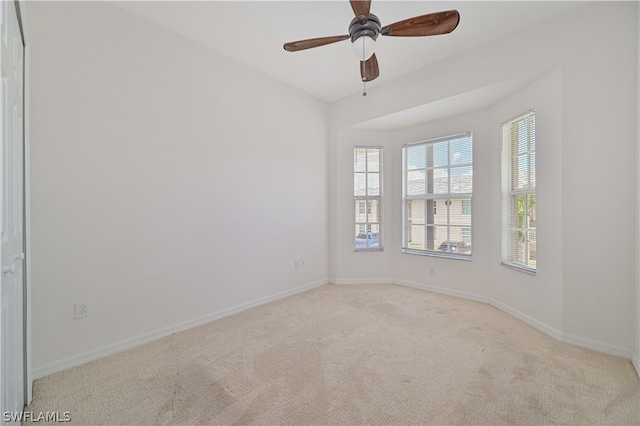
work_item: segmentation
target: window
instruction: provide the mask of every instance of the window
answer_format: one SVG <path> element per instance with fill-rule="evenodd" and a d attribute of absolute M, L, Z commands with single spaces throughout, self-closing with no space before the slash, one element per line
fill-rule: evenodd
<path fill-rule="evenodd" d="M 472 133 L 465 134 L 407 145 L 403 146 L 403 252 L 408 253 L 426 254 L 465 259 L 471 258 L 473 164 Z"/>
<path fill-rule="evenodd" d="M 463 228 L 462 229 L 462 241 L 468 244 L 471 244 L 471 228 L 465 227 Z"/>
<path fill-rule="evenodd" d="M 514 267 L 531 272 L 536 272 L 536 207 L 537 202 L 536 193 L 536 154 L 535 131 L 535 112 L 532 111 L 502 125 L 502 165 L 501 176 L 502 198 L 501 209 L 502 223 L 501 228 L 502 248 L 502 263 Z"/>
<path fill-rule="evenodd" d="M 382 250 L 381 229 L 380 230 L 381 218 L 382 194 L 381 186 L 382 180 L 382 147 L 354 147 L 354 186 L 355 218 L 355 237 L 354 246 L 356 251 L 377 250 Z"/>
<path fill-rule="evenodd" d="M 462 206 L 461 204 L 462 211 L 462 215 L 471 215 L 471 200 L 462 200 Z"/>

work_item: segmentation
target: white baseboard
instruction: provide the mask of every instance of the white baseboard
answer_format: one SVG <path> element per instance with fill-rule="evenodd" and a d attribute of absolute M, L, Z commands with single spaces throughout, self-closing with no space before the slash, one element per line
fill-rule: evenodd
<path fill-rule="evenodd" d="M 108 356 L 170 335 L 179 332 L 217 320 L 243 311 L 252 308 L 324 285 L 329 283 L 329 279 L 325 279 L 303 285 L 244 303 L 203 316 L 170 326 L 161 328 L 126 340 L 105 346 L 44 365 L 33 369 L 32 373 L 34 380 Z"/>
<path fill-rule="evenodd" d="M 531 326 L 557 340 L 561 341 L 563 340 L 563 336 L 562 332 L 553 327 L 534 318 L 522 312 L 496 300 L 490 299 L 488 303 L 498 309 L 514 317 Z"/>
<path fill-rule="evenodd" d="M 638 353 L 634 353 L 632 356 L 631 360 L 636 372 L 640 379 L 640 356 Z"/>
<path fill-rule="evenodd" d="M 486 303 L 520 320 L 557 340 L 561 340 L 562 333 L 556 329 L 523 313 L 518 310 L 491 298 L 473 293 L 460 291 L 442 287 L 402 280 L 395 280 L 394 283 L 401 285 L 412 287 L 460 298 Z"/>
<path fill-rule="evenodd" d="M 631 360 L 640 377 L 640 364 L 637 353 L 633 355 L 629 349 L 594 340 L 567 334 L 522 312 L 494 299 L 472 293 L 465 292 L 457 290 L 404 280 L 393 280 L 394 284 L 402 285 L 465 299 L 486 303 L 514 317 L 531 326 L 557 340 L 583 348 L 620 357 Z"/>
<path fill-rule="evenodd" d="M 394 284 L 393 279 L 389 278 L 377 278 L 373 279 L 336 279 L 332 280 L 332 283 L 338 285 L 352 285 L 375 284 Z"/>
<path fill-rule="evenodd" d="M 564 333 L 561 340 L 572 345 L 612 355 L 632 360 L 632 352 L 627 348 L 621 347 L 598 341 L 578 336 L 576 336 Z"/>
<path fill-rule="evenodd" d="M 406 280 L 393 280 L 393 283 L 399 285 L 416 288 L 450 296 L 457 297 L 464 299 L 486 303 L 489 301 L 486 297 L 473 293 L 465 292 L 457 290 L 421 283 L 414 282 Z"/>

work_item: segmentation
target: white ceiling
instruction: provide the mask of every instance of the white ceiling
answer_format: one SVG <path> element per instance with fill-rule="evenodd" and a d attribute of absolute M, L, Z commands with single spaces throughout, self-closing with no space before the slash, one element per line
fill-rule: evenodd
<path fill-rule="evenodd" d="M 298 52 L 286 52 L 282 47 L 285 42 L 327 36 L 347 34 L 353 12 L 347 0 L 316 1 L 114 1 L 116 5 L 132 13 L 182 35 L 250 67 L 262 72 L 327 102 L 332 102 L 353 94 L 362 92 L 358 60 L 352 52 L 350 40 Z M 457 9 L 461 16 L 460 24 L 452 34 L 418 38 L 379 37 L 376 52 L 380 68 L 380 77 L 367 85 L 371 88 L 415 70 L 569 10 L 585 2 L 575 1 L 564 2 L 552 1 L 465 1 L 395 1 L 373 0 L 371 10 L 385 25 L 414 16 L 451 9 Z"/>
<path fill-rule="evenodd" d="M 512 80 L 484 87 L 415 107 L 400 111 L 350 126 L 349 129 L 362 130 L 393 130 L 405 128 L 453 116 L 467 113 L 482 109 L 494 104 L 535 80 L 540 75 L 534 73 Z"/>

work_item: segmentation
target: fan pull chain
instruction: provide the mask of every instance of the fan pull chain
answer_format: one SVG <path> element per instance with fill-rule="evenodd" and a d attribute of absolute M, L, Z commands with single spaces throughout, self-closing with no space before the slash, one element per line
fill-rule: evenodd
<path fill-rule="evenodd" d="M 365 48 L 364 39 L 363 37 L 362 50 L 362 57 L 363 57 L 362 61 L 365 61 Z M 366 87 L 366 80 L 363 79 L 363 96 L 367 96 Z"/>

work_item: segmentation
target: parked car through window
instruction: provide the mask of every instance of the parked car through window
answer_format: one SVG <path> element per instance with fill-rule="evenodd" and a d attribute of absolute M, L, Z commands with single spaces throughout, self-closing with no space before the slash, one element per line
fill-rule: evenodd
<path fill-rule="evenodd" d="M 374 248 L 379 247 L 379 232 L 370 232 L 368 233 L 359 233 L 356 237 L 355 244 L 357 248 Z"/>

